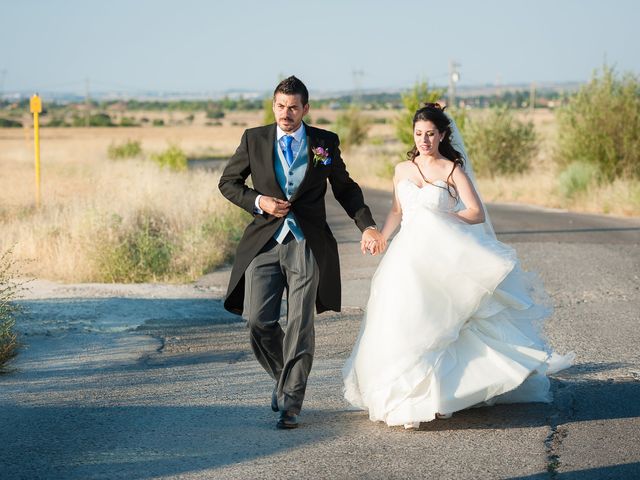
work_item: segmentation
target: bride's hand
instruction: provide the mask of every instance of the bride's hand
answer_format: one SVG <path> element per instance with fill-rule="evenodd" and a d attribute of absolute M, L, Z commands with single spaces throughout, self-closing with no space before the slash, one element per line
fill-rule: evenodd
<path fill-rule="evenodd" d="M 383 252 L 386 247 L 386 240 L 382 234 L 375 228 L 369 228 L 363 231 L 361 242 L 361 250 L 363 254 L 368 251 L 371 255 L 376 255 Z"/>
<path fill-rule="evenodd" d="M 378 245 L 378 249 L 377 253 L 380 254 L 384 253 L 388 245 L 387 240 L 384 238 L 382 238 L 379 243 Z"/>
<path fill-rule="evenodd" d="M 370 254 L 374 256 L 383 253 L 385 250 L 387 245 L 386 241 L 383 237 L 382 239 L 370 242 L 367 246 L 367 250 L 368 250 Z"/>

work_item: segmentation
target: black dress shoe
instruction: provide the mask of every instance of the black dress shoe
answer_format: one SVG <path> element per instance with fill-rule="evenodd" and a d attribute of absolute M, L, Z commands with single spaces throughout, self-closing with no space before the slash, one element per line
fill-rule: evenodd
<path fill-rule="evenodd" d="M 274 412 L 278 412 L 279 411 L 277 399 L 277 386 L 275 386 L 273 391 L 271 399 L 271 408 Z"/>
<path fill-rule="evenodd" d="M 282 429 L 293 429 L 298 427 L 297 415 L 291 412 L 287 411 L 281 411 L 277 424 L 277 428 Z"/>

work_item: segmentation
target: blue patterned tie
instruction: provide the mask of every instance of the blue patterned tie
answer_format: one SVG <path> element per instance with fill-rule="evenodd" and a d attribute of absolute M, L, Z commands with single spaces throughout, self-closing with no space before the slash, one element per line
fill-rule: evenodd
<path fill-rule="evenodd" d="M 293 153 L 291 145 L 292 146 L 293 137 L 288 135 L 286 135 L 282 138 L 284 139 L 285 147 L 284 155 L 288 165 L 291 166 L 294 160 L 294 158 Z"/>

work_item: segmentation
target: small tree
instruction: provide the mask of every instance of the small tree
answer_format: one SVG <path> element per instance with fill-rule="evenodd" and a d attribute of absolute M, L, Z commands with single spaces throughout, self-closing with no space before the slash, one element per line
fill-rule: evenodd
<path fill-rule="evenodd" d="M 219 108 L 215 108 L 207 109 L 206 112 L 206 118 L 209 119 L 214 119 L 218 120 L 224 118 L 225 114 L 223 110 Z"/>
<path fill-rule="evenodd" d="M 479 119 L 465 119 L 463 133 L 468 153 L 473 162 L 476 173 L 480 176 L 493 176 L 497 174 L 512 174 L 524 172 L 530 167 L 530 163 L 537 150 L 537 143 L 535 130 L 532 122 L 522 122 L 514 118 L 512 111 L 505 107 L 497 107 L 491 109 L 488 114 Z"/>
<path fill-rule="evenodd" d="M 275 117 L 273 111 L 273 99 L 270 97 L 268 97 L 263 100 L 263 124 L 268 125 L 276 122 Z"/>
<path fill-rule="evenodd" d="M 18 121 L 10 119 L 4 118 L 0 118 L 0 128 L 20 128 L 22 127 L 22 123 Z"/>
<path fill-rule="evenodd" d="M 417 82 L 410 91 L 401 95 L 402 104 L 404 108 L 398 117 L 394 121 L 397 139 L 403 144 L 406 152 L 410 150 L 414 147 L 413 128 L 413 117 L 416 111 L 423 106 L 424 103 L 432 103 L 438 101 L 444 92 L 443 90 L 429 90 L 427 82 Z"/>
<path fill-rule="evenodd" d="M 115 126 L 111 118 L 107 113 L 101 112 L 96 114 L 91 115 L 89 119 L 89 125 L 92 127 L 111 127 Z"/>
<path fill-rule="evenodd" d="M 597 71 L 590 82 L 581 88 L 557 114 L 559 135 L 556 159 L 559 164 L 566 167 L 576 161 L 589 164 L 599 170 L 601 179 L 610 181 L 626 175 L 640 180 L 640 79 L 630 72 L 618 77 L 612 68 L 604 65 L 599 76 Z"/>
<path fill-rule="evenodd" d="M 335 125 L 335 131 L 338 135 L 344 149 L 348 149 L 353 146 L 359 145 L 363 143 L 367 137 L 371 122 L 369 118 L 363 115 L 358 107 L 353 106 L 338 115 Z"/>

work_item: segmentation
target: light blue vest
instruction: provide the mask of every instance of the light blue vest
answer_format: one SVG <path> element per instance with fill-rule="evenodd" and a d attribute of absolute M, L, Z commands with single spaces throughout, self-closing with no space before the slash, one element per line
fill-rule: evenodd
<path fill-rule="evenodd" d="M 302 141 L 296 157 L 290 168 L 287 163 L 277 138 L 274 145 L 275 151 L 275 164 L 274 166 L 276 179 L 280 187 L 289 200 L 297 190 L 301 183 L 308 167 L 308 152 L 306 135 Z M 305 238 L 292 212 L 289 212 L 284 221 L 274 235 L 274 239 L 279 243 L 283 242 L 287 234 L 291 232 L 298 242 Z"/>

